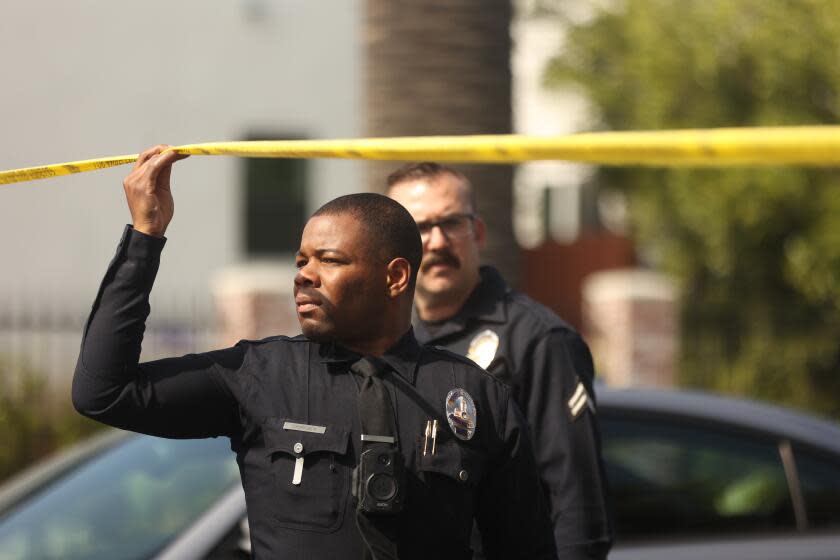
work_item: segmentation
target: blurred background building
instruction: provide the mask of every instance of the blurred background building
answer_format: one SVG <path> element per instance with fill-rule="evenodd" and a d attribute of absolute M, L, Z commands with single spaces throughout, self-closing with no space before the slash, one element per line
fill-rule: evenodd
<path fill-rule="evenodd" d="M 330 4 L 291 1 L 245 0 L 224 3 L 211 10 L 199 2 L 154 2 L 129 15 L 120 4 L 93 1 L 58 6 L 36 2 L 5 7 L 2 22 L 2 63 L 11 78 L 2 91 L 3 169 L 138 151 L 156 142 L 175 144 L 201 141 L 508 132 L 551 134 L 571 132 L 583 126 L 587 106 L 578 94 L 555 96 L 542 88 L 542 69 L 559 45 L 553 21 L 515 16 L 507 1 L 446 3 L 450 29 L 438 19 L 423 16 L 426 5 L 396 9 L 389 2 L 353 1 Z M 344 193 L 382 186 L 383 177 L 353 161 L 211 158 L 196 158 L 178 165 L 174 175 L 176 212 L 153 297 L 144 358 L 201 350 L 236 340 L 297 331 L 289 293 L 293 273 L 292 258 L 305 217 L 323 202 Z M 83 323 L 127 216 L 120 184 L 127 167 L 4 188 L 0 217 L 7 233 L 0 245 L 8 273 L 0 276 L 0 353 L 15 372 L 29 368 L 66 381 L 70 377 Z M 632 263 L 632 248 L 623 236 L 605 234 L 583 185 L 588 171 L 581 166 L 544 163 L 520 166 L 515 181 L 509 166 L 472 166 L 466 169 L 481 190 L 481 203 L 496 241 L 488 255 L 525 289 L 581 326 L 581 281 L 593 269 Z M 452 41 L 464 28 L 472 30 L 464 40 Z M 384 174 L 398 165 L 378 164 Z"/>
<path fill-rule="evenodd" d="M 155 0 L 140 7 L 96 0 L 64 5 L 44 2 L 4 5 L 0 19 L 0 63 L 6 72 L 0 97 L 0 117 L 5 132 L 0 139 L 0 167 L 5 169 L 139 151 L 159 141 L 173 144 L 220 140 L 358 137 L 361 129 L 361 94 L 360 3 L 352 0 L 335 3 L 247 0 L 213 4 L 195 1 L 173 3 Z M 219 316 L 212 291 L 218 287 L 221 310 L 232 309 L 231 323 L 240 322 L 231 277 L 247 292 L 258 291 L 278 277 L 287 293 L 290 264 L 305 217 L 329 198 L 361 189 L 361 163 L 346 161 L 214 158 L 194 158 L 177 167 L 174 176 L 176 211 L 152 300 L 154 310 L 144 348 L 144 358 L 209 348 L 218 344 Z M 5 233 L 0 241 L 4 273 L 0 277 L 0 357 L 69 380 L 82 327 L 102 275 L 129 217 L 120 185 L 128 166 L 55 180 L 3 188 L 0 218 Z M 239 336 L 257 336 L 254 328 L 246 328 Z"/>

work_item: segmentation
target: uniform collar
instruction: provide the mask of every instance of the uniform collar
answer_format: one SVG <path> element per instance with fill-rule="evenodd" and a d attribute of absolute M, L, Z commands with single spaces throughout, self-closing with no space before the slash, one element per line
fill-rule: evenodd
<path fill-rule="evenodd" d="M 490 323 L 505 323 L 507 319 L 507 313 L 506 296 L 510 289 L 496 268 L 489 266 L 481 266 L 480 271 L 480 281 L 462 307 L 454 316 L 436 325 L 433 339 L 427 327 L 427 323 L 419 318 L 415 312 L 415 325 L 420 339 L 427 343 L 465 330 L 472 320 Z"/>
<path fill-rule="evenodd" d="M 399 374 L 413 385 L 415 381 L 417 365 L 420 356 L 421 348 L 415 337 L 413 329 L 409 328 L 405 335 L 380 357 Z M 320 344 L 321 363 L 340 363 L 349 365 L 362 357 L 359 353 L 348 350 L 337 343 L 333 342 L 325 344 Z"/>

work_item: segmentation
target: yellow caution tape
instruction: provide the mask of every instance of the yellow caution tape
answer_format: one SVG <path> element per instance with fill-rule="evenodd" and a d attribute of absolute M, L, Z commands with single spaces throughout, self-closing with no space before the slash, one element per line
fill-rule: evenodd
<path fill-rule="evenodd" d="M 6 184 L 36 180 L 112 167 L 131 163 L 137 160 L 138 155 L 128 155 L 78 161 L 4 171 L 0 172 L 0 184 Z"/>
<path fill-rule="evenodd" d="M 179 153 L 194 155 L 231 155 L 245 157 L 326 158 L 387 160 L 428 160 L 452 162 L 497 163 L 502 164 L 541 160 L 558 160 L 613 165 L 678 166 L 777 165 L 832 166 L 840 164 L 840 126 L 803 126 L 797 127 L 731 128 L 666 131 L 640 131 L 584 133 L 564 136 L 544 137 L 517 135 L 449 136 L 335 140 L 301 140 L 229 142 L 184 145 L 171 148 Z M 34 167 L 0 172 L 0 184 L 7 184 L 111 167 L 136 161 L 137 154 Z"/>

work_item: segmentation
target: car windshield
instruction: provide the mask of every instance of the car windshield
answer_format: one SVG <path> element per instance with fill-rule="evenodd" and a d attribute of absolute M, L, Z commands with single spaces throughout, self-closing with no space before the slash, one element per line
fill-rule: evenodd
<path fill-rule="evenodd" d="M 107 450 L 53 482 L 12 511 L 0 524 L 0 560 L 32 559 L 144 559 L 160 550 L 240 480 L 237 467 L 227 439 L 169 440 L 139 435 Z"/>

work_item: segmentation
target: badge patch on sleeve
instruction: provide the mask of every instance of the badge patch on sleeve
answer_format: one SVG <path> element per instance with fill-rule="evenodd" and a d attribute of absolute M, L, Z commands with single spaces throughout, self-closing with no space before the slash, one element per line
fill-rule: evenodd
<path fill-rule="evenodd" d="M 499 338 L 498 334 L 488 328 L 474 337 L 470 343 L 468 350 L 467 357 L 481 367 L 485 369 L 492 363 L 499 345 Z"/>
<path fill-rule="evenodd" d="M 575 420 L 588 408 L 594 415 L 595 411 L 594 404 L 589 396 L 583 383 L 579 381 L 573 396 L 569 399 L 568 404 L 570 414 L 573 420 Z"/>

